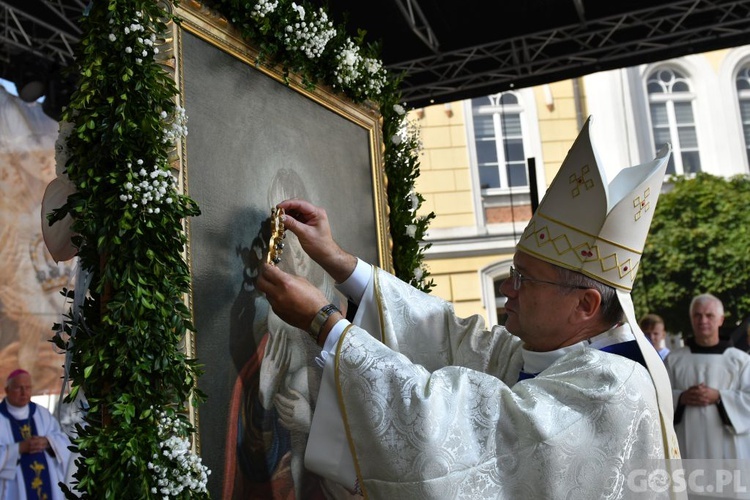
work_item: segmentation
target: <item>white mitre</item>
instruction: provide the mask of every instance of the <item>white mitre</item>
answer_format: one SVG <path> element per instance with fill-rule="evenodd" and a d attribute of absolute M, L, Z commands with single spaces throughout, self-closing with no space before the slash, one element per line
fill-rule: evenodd
<path fill-rule="evenodd" d="M 548 190 L 517 244 L 517 249 L 549 263 L 581 273 L 616 289 L 617 296 L 645 360 L 656 390 L 668 458 L 679 458 L 679 450 L 673 427 L 673 409 L 671 388 L 664 363 L 639 328 L 630 295 L 671 153 L 670 145 L 663 148 L 651 162 L 622 169 L 610 183 L 593 147 L 589 133 L 590 117 L 575 141 Z"/>
<path fill-rule="evenodd" d="M 582 273 L 598 281 L 629 292 L 632 288 L 670 155 L 669 145 L 662 149 L 653 161 L 624 169 L 609 183 L 591 143 L 589 131 L 590 117 L 569 152 L 546 194 L 521 237 L 518 248 L 547 262 Z"/>

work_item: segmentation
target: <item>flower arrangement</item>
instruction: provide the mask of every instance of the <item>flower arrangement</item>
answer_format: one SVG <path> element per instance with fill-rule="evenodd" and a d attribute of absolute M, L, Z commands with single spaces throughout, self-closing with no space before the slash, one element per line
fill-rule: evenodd
<path fill-rule="evenodd" d="M 190 274 L 183 256 L 186 240 L 184 218 L 201 214 L 194 201 L 180 193 L 170 167 L 171 154 L 179 140 L 187 134 L 187 117 L 179 101 L 174 79 L 160 63 L 161 48 L 171 20 L 170 4 L 145 0 L 110 0 L 90 3 L 81 22 L 83 36 L 77 50 L 75 73 L 79 76 L 78 87 L 63 115 L 56 152 L 59 175 L 67 177 L 76 190 L 50 218 L 52 224 L 71 214 L 80 264 L 92 278 L 84 299 L 57 329 L 56 344 L 70 353 L 71 401 L 82 391 L 90 403 L 85 426 L 78 425 L 75 446 L 79 453 L 76 492 L 81 498 L 205 498 L 207 471 L 188 450 L 188 439 L 194 431 L 185 416 L 187 402 L 199 403 L 204 397 L 195 386 L 201 371 L 195 360 L 188 359 L 180 347 L 186 332 L 193 329 L 183 297 L 190 289 Z M 420 140 L 417 126 L 409 122 L 398 91 L 399 79 L 388 73 L 377 56 L 378 46 L 364 43 L 364 32 L 352 39 L 324 10 L 308 3 L 285 0 L 212 0 L 211 6 L 231 20 L 249 42 L 259 49 L 257 64 L 282 65 L 288 75 L 293 72 L 308 86 L 327 85 L 356 101 L 377 107 L 382 115 L 385 169 L 395 274 L 427 292 L 433 285 L 423 265 L 425 247 L 419 244 L 434 214 L 416 216 L 424 198 L 413 188 L 419 173 Z M 70 300 L 84 294 L 65 291 Z"/>
<path fill-rule="evenodd" d="M 167 411 L 155 410 L 157 419 L 159 436 L 162 440 L 160 445 L 161 453 L 155 453 L 147 466 L 152 472 L 158 485 L 151 488 L 151 493 L 160 494 L 167 498 L 171 496 L 177 497 L 185 490 L 201 495 L 207 493 L 207 482 L 210 471 L 202 464 L 202 460 L 190 450 L 190 443 L 188 439 L 190 432 L 189 424 Z M 166 459 L 167 465 L 163 464 Z"/>

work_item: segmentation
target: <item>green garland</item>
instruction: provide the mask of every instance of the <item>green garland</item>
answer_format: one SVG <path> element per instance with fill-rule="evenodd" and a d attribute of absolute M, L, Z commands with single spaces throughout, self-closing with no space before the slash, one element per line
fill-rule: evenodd
<path fill-rule="evenodd" d="M 169 167 L 175 143 L 185 133 L 184 112 L 176 103 L 177 90 L 173 79 L 159 62 L 160 37 L 168 32 L 171 15 L 152 0 L 98 0 L 91 3 L 81 22 L 83 35 L 77 53 L 78 87 L 65 111 L 61 131 L 63 172 L 78 190 L 50 219 L 51 224 L 71 213 L 81 268 L 93 277 L 79 317 L 74 308 L 57 330 L 56 343 L 71 355 L 72 400 L 82 391 L 90 406 L 84 426 L 78 426 L 76 488 L 83 498 L 206 498 L 206 470 L 186 446 L 194 430 L 188 422 L 186 403 L 204 401 L 195 384 L 201 372 L 195 360 L 187 359 L 181 347 L 186 332 L 193 329 L 184 299 L 190 288 L 190 272 L 183 258 L 186 240 L 182 222 L 200 213 L 194 201 L 178 192 Z M 425 247 L 419 245 L 434 214 L 418 218 L 416 214 L 424 198 L 413 190 L 419 171 L 419 138 L 399 104 L 398 79 L 388 74 L 375 56 L 378 47 L 363 44 L 363 35 L 353 41 L 310 4 L 287 1 L 247 3 L 228 0 L 214 2 L 212 7 L 228 17 L 260 52 L 259 64 L 281 64 L 288 71 L 301 75 L 307 86 L 328 85 L 359 103 L 370 102 L 379 108 L 383 118 L 384 156 L 395 274 L 427 292 L 433 285 L 422 265 Z M 327 42 L 321 48 L 320 37 L 305 38 L 304 29 L 295 34 L 286 27 L 301 23 L 325 31 Z M 72 301 L 75 293 L 65 292 Z"/>

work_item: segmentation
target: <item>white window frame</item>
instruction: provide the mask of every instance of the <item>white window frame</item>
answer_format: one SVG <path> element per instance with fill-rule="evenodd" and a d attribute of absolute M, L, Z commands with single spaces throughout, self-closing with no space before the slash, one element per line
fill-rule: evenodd
<path fill-rule="evenodd" d="M 529 179 L 526 186 L 507 187 L 507 172 L 504 168 L 500 169 L 501 181 L 506 187 L 482 189 L 480 181 L 475 139 L 472 100 L 468 99 L 463 101 L 468 150 L 469 154 L 472 187 L 477 227 L 486 227 L 485 208 L 496 206 L 510 206 L 513 196 L 521 196 L 526 200 L 530 194 Z M 524 151 L 526 158 L 534 157 L 536 162 L 536 189 L 541 198 L 546 188 L 544 175 L 542 151 L 534 92 L 532 88 L 510 90 L 516 97 L 520 104 L 502 105 L 502 110 L 507 110 L 510 105 L 516 111 L 520 110 L 520 117 Z M 498 103 L 496 107 L 498 112 L 494 120 L 495 127 L 499 127 L 499 116 L 501 109 L 499 97 L 503 92 L 492 95 L 498 98 Z M 505 151 L 498 151 L 498 164 L 505 166 Z M 496 148 L 503 149 L 496 139 Z M 488 104 L 487 108 L 494 107 Z"/>
<path fill-rule="evenodd" d="M 680 143 L 675 108 L 675 102 L 689 102 L 691 107 L 694 129 L 698 143 L 697 151 L 700 164 L 700 171 L 704 171 L 703 162 L 701 155 L 700 139 L 696 105 L 696 96 L 693 90 L 695 85 L 689 75 L 681 68 L 670 66 L 656 66 L 647 73 L 644 81 L 645 91 L 648 102 L 648 117 L 651 134 L 651 144 L 655 153 L 657 146 L 654 139 L 654 125 L 652 121 L 650 109 L 652 103 L 665 103 L 666 107 L 669 133 L 672 150 L 672 157 L 674 162 L 676 175 L 685 174 L 682 156 L 682 144 Z M 671 91 L 667 93 L 651 93 L 648 89 L 649 82 L 654 74 L 664 70 L 680 73 L 692 91 L 688 92 L 681 91 L 677 92 Z"/>
<path fill-rule="evenodd" d="M 509 259 L 493 263 L 479 270 L 479 274 L 482 291 L 482 298 L 483 304 L 487 313 L 488 325 L 498 325 L 497 310 L 498 306 L 503 306 L 507 298 L 503 297 L 496 297 L 494 290 L 494 280 L 507 278 L 510 274 L 510 268 L 513 263 L 512 259 Z"/>

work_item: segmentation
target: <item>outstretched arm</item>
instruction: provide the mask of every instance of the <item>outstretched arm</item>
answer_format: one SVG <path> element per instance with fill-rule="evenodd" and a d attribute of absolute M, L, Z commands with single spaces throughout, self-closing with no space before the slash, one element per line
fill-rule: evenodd
<path fill-rule="evenodd" d="M 286 214 L 284 221 L 285 227 L 296 235 L 304 251 L 316 262 L 338 283 L 345 281 L 351 274 L 357 265 L 357 258 L 342 249 L 333 239 L 326 211 L 306 201 L 297 199 L 280 202 L 278 207 L 284 209 Z"/>

